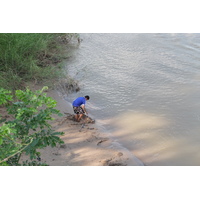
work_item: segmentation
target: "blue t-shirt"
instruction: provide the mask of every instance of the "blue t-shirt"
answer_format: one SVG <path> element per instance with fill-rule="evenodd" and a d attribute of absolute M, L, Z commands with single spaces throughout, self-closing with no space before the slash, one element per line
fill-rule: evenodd
<path fill-rule="evenodd" d="M 75 107 L 78 107 L 82 105 L 83 103 L 85 106 L 86 101 L 84 97 L 78 97 L 77 99 L 73 101 L 72 105 Z"/>

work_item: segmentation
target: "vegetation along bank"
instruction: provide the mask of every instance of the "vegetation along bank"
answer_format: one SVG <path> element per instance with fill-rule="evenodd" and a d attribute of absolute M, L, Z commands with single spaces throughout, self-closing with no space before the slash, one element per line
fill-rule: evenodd
<path fill-rule="evenodd" d="M 67 91 L 72 90 L 76 91 L 79 90 L 78 84 L 73 79 L 69 77 L 67 73 L 63 68 L 64 64 L 68 56 L 66 52 L 66 46 L 70 44 L 71 41 L 75 39 L 78 45 L 80 41 L 78 34 L 40 33 L 2 33 L 0 36 L 0 165 L 44 165 L 41 163 L 36 162 L 40 160 L 40 153 L 37 149 L 42 149 L 47 146 L 55 147 L 57 144 L 61 144 L 64 142 L 59 138 L 64 133 L 53 131 L 49 121 L 54 120 L 53 115 L 61 115 L 60 111 L 55 108 L 57 102 L 50 97 L 47 97 L 45 91 L 49 88 L 61 87 Z M 32 91 L 25 86 L 30 85 L 32 83 L 38 83 L 47 86 L 40 90 Z M 20 163 L 20 159 L 23 152 L 30 157 L 30 160 L 37 159 L 35 161 Z"/>
<path fill-rule="evenodd" d="M 51 87 L 52 87 L 52 83 L 67 77 L 66 71 L 63 71 L 63 62 L 65 62 L 68 57 L 66 50 L 66 46 L 70 44 L 71 41 L 75 39 L 78 43 L 80 42 L 79 35 L 71 33 L 70 34 L 56 33 L 1 33 L 0 36 L 0 87 L 7 89 L 13 90 L 20 89 L 24 89 L 27 82 L 32 81 Z"/>

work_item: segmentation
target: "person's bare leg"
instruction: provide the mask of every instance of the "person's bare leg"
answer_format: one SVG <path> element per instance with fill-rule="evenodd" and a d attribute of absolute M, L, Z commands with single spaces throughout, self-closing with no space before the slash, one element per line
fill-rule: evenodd
<path fill-rule="evenodd" d="M 78 120 L 78 123 L 81 119 L 83 115 L 84 114 L 79 114 L 77 122 Z"/>
<path fill-rule="evenodd" d="M 75 117 L 75 121 L 78 121 L 78 114 L 76 114 Z"/>

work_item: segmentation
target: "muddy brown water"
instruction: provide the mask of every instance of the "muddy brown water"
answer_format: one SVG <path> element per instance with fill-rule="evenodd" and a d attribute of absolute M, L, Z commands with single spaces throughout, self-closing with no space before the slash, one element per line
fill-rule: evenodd
<path fill-rule="evenodd" d="M 124 34 L 120 33 L 116 34 L 86 34 L 80 34 L 82 41 L 79 47 L 71 52 L 71 57 L 66 66 L 69 70 L 70 75 L 79 81 L 81 90 L 67 97 L 67 101 L 71 102 L 78 96 L 88 95 L 92 98 L 87 103 L 87 107 L 91 117 L 95 118 L 96 122 L 103 131 L 107 131 L 119 144 L 128 150 L 146 165 L 168 166 L 171 165 L 179 166 L 190 165 L 200 165 L 200 55 L 200 34 Z"/>

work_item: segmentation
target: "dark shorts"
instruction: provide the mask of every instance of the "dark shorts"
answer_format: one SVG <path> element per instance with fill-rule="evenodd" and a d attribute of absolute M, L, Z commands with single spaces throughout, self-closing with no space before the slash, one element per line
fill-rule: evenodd
<path fill-rule="evenodd" d="M 77 114 L 84 114 L 84 112 L 82 108 L 83 107 L 73 107 L 74 113 Z"/>

